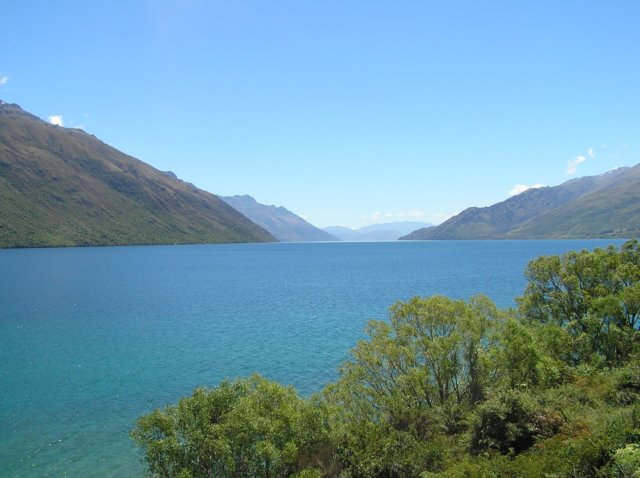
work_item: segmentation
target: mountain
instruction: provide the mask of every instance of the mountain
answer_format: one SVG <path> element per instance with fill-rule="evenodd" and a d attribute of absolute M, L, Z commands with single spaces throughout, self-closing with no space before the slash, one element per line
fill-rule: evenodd
<path fill-rule="evenodd" d="M 629 237 L 640 234 L 640 165 L 629 168 L 620 168 L 601 175 L 574 179 L 557 186 L 531 189 L 492 206 L 481 208 L 469 208 L 434 228 L 416 230 L 401 239 L 527 239 L 562 238 Z"/>
<path fill-rule="evenodd" d="M 302 218 L 283 207 L 279 207 L 271 205 L 265 205 L 257 202 L 253 197 L 246 195 L 238 195 L 240 196 L 221 197 L 221 199 L 234 208 L 268 231 L 279 240 L 285 242 L 330 241 L 338 241 L 336 237 L 314 226 Z"/>
<path fill-rule="evenodd" d="M 540 237 L 542 232 L 550 237 L 566 238 L 573 237 L 634 237 L 640 235 L 640 164 L 631 168 L 626 168 L 613 184 L 596 190 L 591 193 L 563 206 L 550 211 L 534 220 L 530 220 L 524 223 L 511 233 L 516 237 Z"/>
<path fill-rule="evenodd" d="M 432 225 L 423 222 L 407 221 L 395 222 L 369 225 L 356 230 L 340 226 L 331 226 L 323 229 L 327 232 L 337 237 L 343 241 L 375 241 L 396 240 L 405 235 L 419 228 L 425 228 Z"/>
<path fill-rule="evenodd" d="M 177 179 L 173 173 L 160 171 L 113 148 L 81 130 L 54 126 L 26 112 L 16 105 L 0 102 L 0 247 L 23 247 L 192 243 L 243 242 L 275 241 L 273 236 L 212 194 Z"/>
<path fill-rule="evenodd" d="M 347 227 L 341 226 L 330 226 L 322 229 L 326 232 L 336 237 L 341 241 L 352 241 L 357 235 L 356 230 Z"/>

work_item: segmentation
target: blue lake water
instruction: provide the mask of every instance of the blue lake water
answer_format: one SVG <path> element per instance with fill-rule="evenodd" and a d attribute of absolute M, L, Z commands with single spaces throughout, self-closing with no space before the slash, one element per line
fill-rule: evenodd
<path fill-rule="evenodd" d="M 571 249 L 592 249 L 624 241 L 583 240 L 579 241 L 459 241 L 214 245 L 14 250 L 0 250 L 0 477 L 67 477 L 143 476 L 144 468 L 127 435 L 138 416 L 190 393 L 198 385 L 214 385 L 224 377 L 246 376 L 255 372 L 296 387 L 302 394 L 310 394 L 336 378 L 336 368 L 360 337 L 368 319 L 385 319 L 390 304 L 417 295 L 443 294 L 462 299 L 484 292 L 500 306 L 511 306 L 526 284 L 522 273 L 528 261 L 542 254 L 561 254 Z"/>

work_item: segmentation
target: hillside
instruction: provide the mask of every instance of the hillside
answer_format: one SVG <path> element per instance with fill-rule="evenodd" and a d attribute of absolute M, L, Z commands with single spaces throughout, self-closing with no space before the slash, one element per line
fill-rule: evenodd
<path fill-rule="evenodd" d="M 583 237 L 634 237 L 640 235 L 640 164 L 631 168 L 626 168 L 614 183 L 583 196 L 561 207 L 556 208 L 543 215 L 524 223 L 511 232 L 512 237 L 522 238 L 526 237 L 539 238 L 544 234 L 556 238 Z"/>
<path fill-rule="evenodd" d="M 437 227 L 417 230 L 402 238 L 409 240 L 444 239 L 496 239 L 513 238 L 522 239 L 611 237 L 631 237 L 640 233 L 640 164 L 631 168 L 620 168 L 598 176 L 584 177 L 568 181 L 558 186 L 531 189 L 492 206 L 481 208 L 468 208 Z"/>
<path fill-rule="evenodd" d="M 221 199 L 231 206 L 268 231 L 279 240 L 285 242 L 330 241 L 338 241 L 336 237 L 314 226 L 302 218 L 283 207 L 279 207 L 272 205 L 265 205 L 257 202 L 253 197 L 246 195 L 238 195 L 240 196 L 221 197 Z"/>
<path fill-rule="evenodd" d="M 51 125 L 24 111 L 19 106 L 0 102 L 0 247 L 24 247 L 239 242 L 256 242 L 275 241 L 274 237 L 213 195 L 117 150 L 81 130 Z"/>
<path fill-rule="evenodd" d="M 395 222 L 369 225 L 358 229 L 352 229 L 340 226 L 332 226 L 324 228 L 324 230 L 336 236 L 343 241 L 381 241 L 396 240 L 405 235 L 419 228 L 432 227 L 427 223 L 411 221 L 401 221 Z"/>

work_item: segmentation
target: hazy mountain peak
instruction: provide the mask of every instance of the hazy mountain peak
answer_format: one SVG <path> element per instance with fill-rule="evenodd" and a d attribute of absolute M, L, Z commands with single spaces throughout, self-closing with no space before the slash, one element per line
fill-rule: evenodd
<path fill-rule="evenodd" d="M 282 206 L 269 205 L 265 205 L 258 202 L 251 196 L 247 195 L 237 195 L 233 196 L 221 197 L 221 199 L 256 223 L 263 227 L 281 241 L 288 242 L 329 241 L 334 241 L 338 240 L 336 237 L 314 226 L 299 216 Z"/>
<path fill-rule="evenodd" d="M 344 241 L 381 241 L 396 240 L 405 235 L 419 228 L 432 226 L 431 224 L 423 222 L 409 221 L 397 221 L 399 222 L 379 223 L 370 225 L 357 229 L 341 226 L 330 226 L 323 229 Z"/>

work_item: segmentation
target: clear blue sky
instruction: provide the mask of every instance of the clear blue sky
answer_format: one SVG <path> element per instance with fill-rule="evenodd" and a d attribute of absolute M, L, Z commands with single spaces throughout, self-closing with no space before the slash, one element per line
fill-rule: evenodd
<path fill-rule="evenodd" d="M 408 218 L 436 222 L 469 206 L 485 206 L 507 198 L 516 185 L 557 185 L 566 180 L 640 162 L 640 1 L 319 1 L 91 1 L 3 0 L 1 7 L 0 96 L 45 119 L 60 116 L 66 127 L 80 127 L 119 149 L 209 191 L 223 195 L 250 194 L 262 203 L 283 205 L 319 226 L 340 224 L 353 227 Z"/>

